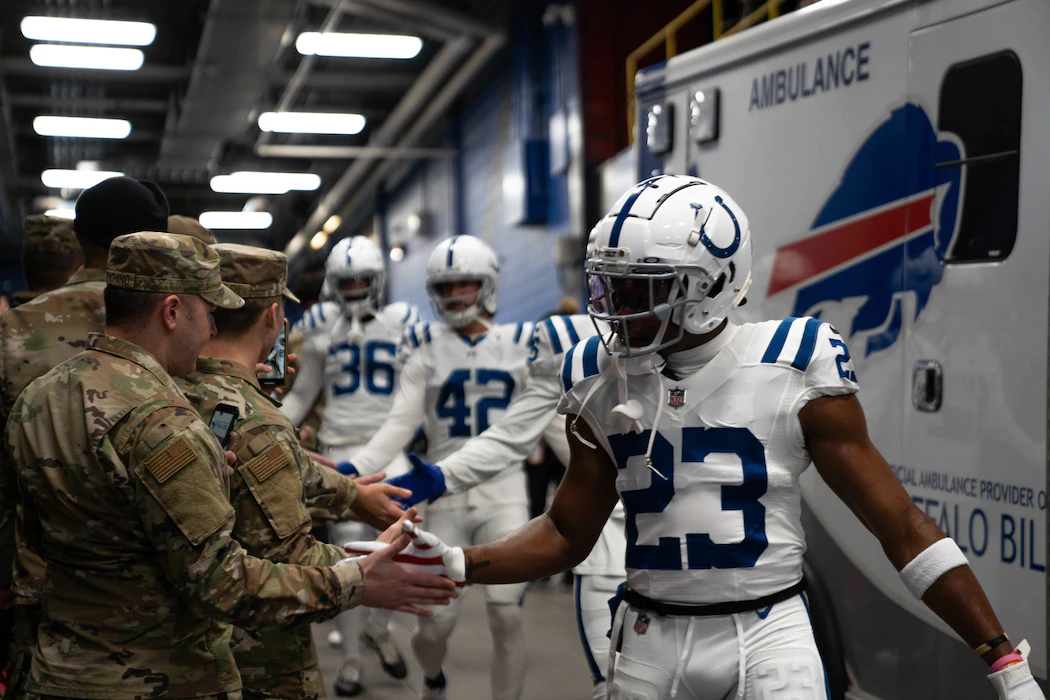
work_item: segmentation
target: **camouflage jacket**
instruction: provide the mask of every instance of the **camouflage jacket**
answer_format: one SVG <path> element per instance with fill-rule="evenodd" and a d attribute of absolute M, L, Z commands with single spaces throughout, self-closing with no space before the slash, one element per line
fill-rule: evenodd
<path fill-rule="evenodd" d="M 241 686 L 229 647 L 230 623 L 263 627 L 323 620 L 361 601 L 364 591 L 362 571 L 356 563 L 333 568 L 287 566 L 250 557 L 231 537 L 235 515 L 229 501 L 229 476 L 220 445 L 153 355 L 126 341 L 93 333 L 85 350 L 35 381 L 16 401 L 7 429 L 25 512 L 26 538 L 48 561 L 41 597 L 41 619 L 26 690 L 31 693 L 86 698 L 195 697 L 235 691 Z"/>
<path fill-rule="evenodd" d="M 197 371 L 176 381 L 205 422 L 219 403 L 237 407 L 239 414 L 229 448 L 238 458 L 231 480 L 231 502 L 237 516 L 232 535 L 251 555 L 282 563 L 328 566 L 346 557 L 343 549 L 318 542 L 310 534 L 312 523 L 306 504 L 325 509 L 338 519 L 346 519 L 357 490 L 354 481 L 326 467 L 319 467 L 299 446 L 295 429 L 260 385 L 252 372 L 236 362 L 202 357 L 197 361 Z M 265 693 L 268 679 L 312 667 L 317 661 L 310 628 L 302 626 L 279 630 L 234 630 L 234 653 L 245 687 Z"/>
<path fill-rule="evenodd" d="M 82 350 L 90 333 L 103 331 L 105 324 L 103 293 L 105 285 L 105 270 L 85 269 L 74 274 L 65 286 L 40 295 L 10 310 L 0 318 L 0 416 L 3 424 L 19 394 L 34 380 Z M 35 602 L 43 576 L 44 562 L 24 541 L 17 503 L 18 493 L 12 466 L 5 451 L 0 457 L 0 587 L 12 587 L 22 604 Z"/>

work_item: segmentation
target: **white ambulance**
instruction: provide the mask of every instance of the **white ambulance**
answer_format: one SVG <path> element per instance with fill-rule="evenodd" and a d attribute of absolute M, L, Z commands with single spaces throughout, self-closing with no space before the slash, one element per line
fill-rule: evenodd
<path fill-rule="evenodd" d="M 1050 261 L 1050 0 L 828 0 L 639 72 L 636 90 L 638 136 L 629 157 L 634 172 L 606 170 L 615 187 L 661 172 L 698 175 L 728 190 L 749 215 L 756 259 L 752 294 L 740 313 L 744 321 L 810 315 L 829 321 L 849 340 L 872 437 L 914 500 L 964 550 L 1011 639 L 1031 642 L 1033 672 L 1047 678 L 1047 533 L 1048 333 Z M 907 592 L 875 540 L 811 469 L 805 478 L 809 576 L 821 608 L 818 626 L 834 695 L 889 700 L 991 698 L 983 665 L 951 631 Z"/>

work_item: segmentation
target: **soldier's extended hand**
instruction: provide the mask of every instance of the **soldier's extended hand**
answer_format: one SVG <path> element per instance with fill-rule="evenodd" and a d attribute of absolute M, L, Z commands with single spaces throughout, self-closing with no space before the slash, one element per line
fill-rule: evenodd
<path fill-rule="evenodd" d="M 403 499 L 411 496 L 411 491 L 384 483 L 362 485 L 358 481 L 358 493 L 351 506 L 353 513 L 363 522 L 379 530 L 383 530 L 400 519 L 403 514 L 400 505 L 393 499 Z"/>
<path fill-rule="evenodd" d="M 455 583 L 446 577 L 407 571 L 394 563 L 393 557 L 408 546 L 412 540 L 406 535 L 401 535 L 390 545 L 365 557 L 360 563 L 365 579 L 364 606 L 385 608 L 427 617 L 432 616 L 432 611 L 418 606 L 425 605 L 447 605 L 451 599 L 458 597 Z"/>

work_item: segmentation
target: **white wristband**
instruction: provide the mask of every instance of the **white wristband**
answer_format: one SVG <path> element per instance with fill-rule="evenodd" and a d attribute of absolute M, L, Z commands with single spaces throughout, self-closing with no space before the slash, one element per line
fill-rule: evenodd
<path fill-rule="evenodd" d="M 945 573 L 960 566 L 968 566 L 968 560 L 953 539 L 946 537 L 934 543 L 921 552 L 900 571 L 901 580 L 916 599 L 920 599 L 933 583 Z"/>

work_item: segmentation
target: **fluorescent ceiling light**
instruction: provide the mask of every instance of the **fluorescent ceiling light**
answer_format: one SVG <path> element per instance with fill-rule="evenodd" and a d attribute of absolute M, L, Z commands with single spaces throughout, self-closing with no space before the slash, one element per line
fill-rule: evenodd
<path fill-rule="evenodd" d="M 416 36 L 380 34 L 303 32 L 296 39 L 296 47 L 300 54 L 341 57 L 395 59 L 409 59 L 417 56 L 422 47 L 422 40 Z"/>
<path fill-rule="evenodd" d="M 225 229 L 248 230 L 260 230 L 269 228 L 272 223 L 272 216 L 267 212 L 221 211 L 207 211 L 200 214 L 199 221 L 205 228 L 216 230 Z"/>
<path fill-rule="evenodd" d="M 366 121 L 362 115 L 347 113 L 274 112 L 265 112 L 258 117 L 258 124 L 261 130 L 269 132 L 330 134 L 353 135 L 361 132 L 365 125 Z"/>
<path fill-rule="evenodd" d="M 331 215 L 326 221 L 323 226 L 323 231 L 327 233 L 333 233 L 338 229 L 342 222 L 340 215 Z"/>
<path fill-rule="evenodd" d="M 324 247 L 328 239 L 328 234 L 324 231 L 317 231 L 310 240 L 309 244 L 312 249 L 318 250 Z"/>
<path fill-rule="evenodd" d="M 43 171 L 40 179 L 44 185 L 51 188 L 70 189 L 87 189 L 109 178 L 123 176 L 123 172 L 82 170 L 62 170 L 52 169 Z"/>
<path fill-rule="evenodd" d="M 62 209 L 54 209 L 48 210 L 44 213 L 47 216 L 71 220 L 75 219 L 75 209 L 69 208 L 64 208 Z"/>
<path fill-rule="evenodd" d="M 131 125 L 127 120 L 118 119 L 49 116 L 39 116 L 34 119 L 33 127 L 37 134 L 44 136 L 114 139 L 122 139 L 127 138 L 131 131 Z"/>
<path fill-rule="evenodd" d="M 33 63 L 38 66 L 63 68 L 137 71 L 143 65 L 144 59 L 143 51 L 137 49 L 51 44 L 38 44 L 31 47 L 30 56 Z"/>
<path fill-rule="evenodd" d="M 239 171 L 228 175 L 221 175 L 213 177 L 210 182 L 213 191 L 223 193 L 272 194 L 285 194 L 291 190 L 304 191 L 312 191 L 318 189 L 321 183 L 320 177 L 311 173 L 292 173 L 270 172 Z"/>
<path fill-rule="evenodd" d="M 21 21 L 21 29 L 23 36 L 32 40 L 125 46 L 146 46 L 152 44 L 156 35 L 156 25 L 144 22 L 101 20 L 39 16 L 28 16 Z"/>

